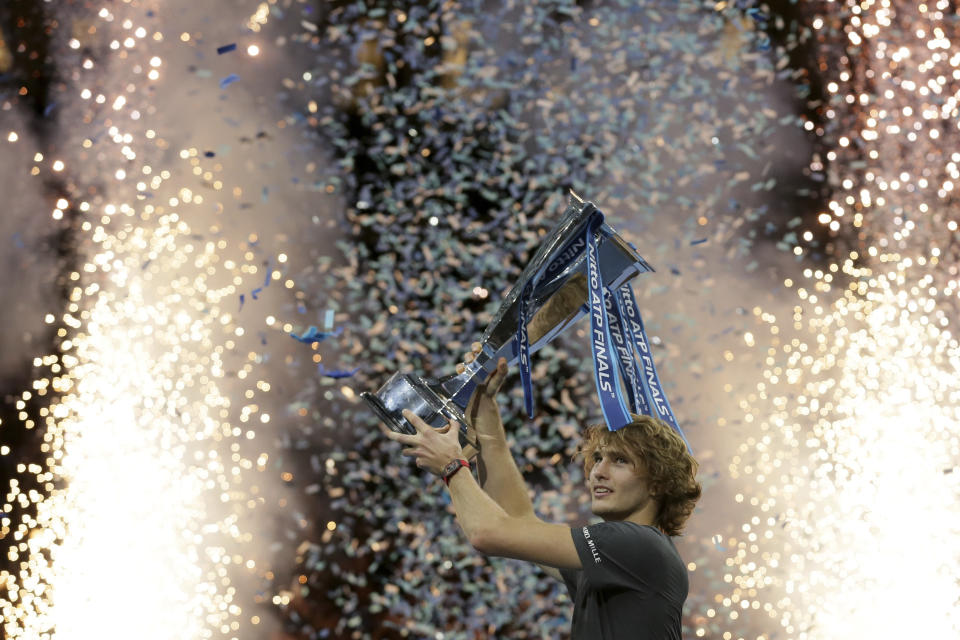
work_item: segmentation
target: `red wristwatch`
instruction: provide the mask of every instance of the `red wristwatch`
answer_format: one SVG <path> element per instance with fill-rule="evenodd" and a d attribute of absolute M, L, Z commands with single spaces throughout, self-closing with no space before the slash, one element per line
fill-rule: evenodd
<path fill-rule="evenodd" d="M 443 468 L 441 475 L 446 485 L 449 486 L 450 478 L 463 467 L 470 468 L 469 462 L 464 459 L 454 459 Z"/>

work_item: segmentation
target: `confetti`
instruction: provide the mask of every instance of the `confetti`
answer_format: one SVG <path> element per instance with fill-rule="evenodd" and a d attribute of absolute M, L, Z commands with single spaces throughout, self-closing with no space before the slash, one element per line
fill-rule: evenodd
<path fill-rule="evenodd" d="M 302 335 L 290 334 L 290 337 L 307 344 L 311 344 L 317 342 L 321 342 L 331 337 L 338 336 L 342 333 L 343 329 L 342 327 L 338 327 L 335 331 L 319 331 L 316 326 L 310 326 Z"/>
<path fill-rule="evenodd" d="M 360 369 L 359 367 L 355 368 L 352 370 L 326 370 L 321 363 L 318 366 L 318 372 L 320 375 L 336 379 L 351 377 L 357 374 Z"/>
<path fill-rule="evenodd" d="M 230 85 L 240 80 L 239 76 L 235 74 L 230 74 L 220 80 L 219 85 L 220 89 L 224 89 Z"/>

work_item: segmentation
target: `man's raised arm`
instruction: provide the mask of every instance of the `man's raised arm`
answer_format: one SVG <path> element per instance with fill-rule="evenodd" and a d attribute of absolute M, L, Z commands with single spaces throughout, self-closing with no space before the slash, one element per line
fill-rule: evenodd
<path fill-rule="evenodd" d="M 495 371 L 490 374 L 485 382 L 478 386 L 466 409 L 468 425 L 475 436 L 479 451 L 477 459 L 479 482 L 484 491 L 512 517 L 534 517 L 534 510 L 525 482 L 514 461 L 507 442 L 496 395 L 507 374 L 506 360 L 501 358 Z"/>
<path fill-rule="evenodd" d="M 477 463 L 480 487 L 509 515 L 520 518 L 536 518 L 527 486 L 514 460 L 507 442 L 496 395 L 507 374 L 506 360 L 501 357 L 496 369 L 483 384 L 478 387 L 466 410 L 468 423 L 475 435 L 479 448 Z M 551 576 L 560 579 L 559 570 L 539 564 Z"/>
<path fill-rule="evenodd" d="M 391 431 L 381 424 L 379 429 L 390 439 L 407 446 L 401 453 L 406 456 L 415 456 L 417 466 L 447 480 L 452 504 L 460 526 L 474 548 L 485 554 L 523 560 L 550 567 L 576 569 L 583 567 L 568 526 L 543 522 L 533 515 L 523 516 L 511 516 L 485 492 L 470 473 L 458 472 L 464 465 L 457 463 L 466 455 L 460 444 L 460 428 L 452 421 L 443 429 L 433 428 L 408 409 L 402 414 L 416 429 L 417 434 L 407 434 Z"/>
<path fill-rule="evenodd" d="M 496 395 L 507 374 L 506 360 L 502 357 L 497 364 L 497 368 L 475 392 L 466 410 L 468 426 L 474 430 L 479 445 L 478 468 L 479 482 L 484 491 L 510 515 L 518 517 L 535 516 L 527 488 L 510 452 L 496 399 Z M 576 273 L 536 312 L 527 326 L 530 342 L 535 343 L 555 327 L 576 317 L 578 311 L 588 298 L 588 286 L 586 276 Z M 465 362 L 472 362 L 483 346 L 476 341 L 472 346 L 472 352 L 466 356 Z M 462 373 L 464 364 L 457 366 L 458 373 Z"/>

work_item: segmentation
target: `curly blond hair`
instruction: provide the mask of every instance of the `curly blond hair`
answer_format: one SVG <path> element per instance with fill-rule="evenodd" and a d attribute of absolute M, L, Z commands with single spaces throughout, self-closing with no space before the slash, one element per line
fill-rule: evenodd
<path fill-rule="evenodd" d="M 652 493 L 660 505 L 655 524 L 671 537 L 680 535 L 700 496 L 702 489 L 695 477 L 699 464 L 690 454 L 683 439 L 674 429 L 664 422 L 651 416 L 631 414 L 633 421 L 616 431 L 610 431 L 604 423 L 590 425 L 585 430 L 574 458 L 583 456 L 584 472 L 588 478 L 594 464 L 594 453 L 602 447 L 613 447 L 625 453 L 633 462 L 635 467 L 642 467 L 646 470 Z"/>

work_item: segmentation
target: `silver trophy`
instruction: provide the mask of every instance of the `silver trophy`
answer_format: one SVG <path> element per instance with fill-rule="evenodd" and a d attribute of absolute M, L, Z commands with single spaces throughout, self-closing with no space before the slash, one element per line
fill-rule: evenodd
<path fill-rule="evenodd" d="M 415 374 L 398 372 L 392 375 L 376 393 L 362 392 L 361 397 L 384 424 L 395 432 L 413 434 L 416 430 L 400 413 L 407 408 L 435 429 L 445 427 L 449 419 L 460 425 L 460 438 L 466 457 L 476 456 L 477 448 L 469 437 L 465 410 L 475 390 L 495 368 L 501 355 L 512 365 L 518 360 L 516 341 L 522 308 L 526 317 L 530 354 L 535 353 L 587 313 L 587 226 L 593 217 L 601 214 L 593 203 L 583 201 L 571 191 L 570 201 L 560 220 L 546 237 L 536 253 L 508 294 L 480 339 L 482 350 L 462 373 L 434 379 L 425 379 Z M 605 288 L 614 291 L 637 274 L 654 270 L 613 228 L 604 223 L 596 227 L 599 267 Z"/>

